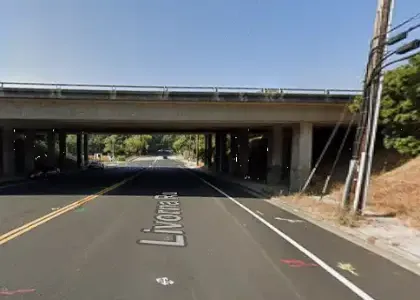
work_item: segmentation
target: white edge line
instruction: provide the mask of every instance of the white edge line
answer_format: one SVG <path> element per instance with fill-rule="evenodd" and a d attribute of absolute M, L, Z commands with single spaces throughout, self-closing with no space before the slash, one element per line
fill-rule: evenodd
<path fill-rule="evenodd" d="M 151 163 L 150 167 L 153 167 L 158 159 L 159 157 L 158 155 L 152 163 Z"/>
<path fill-rule="evenodd" d="M 297 217 L 318 227 L 341 238 L 377 255 L 378 255 L 385 259 L 390 261 L 399 266 L 417 275 L 420 275 L 420 270 L 417 268 L 420 267 L 420 263 L 406 258 L 394 249 L 385 244 L 376 246 L 372 246 L 363 239 L 347 231 L 343 231 L 335 226 L 330 226 L 315 219 L 305 212 L 297 209 L 284 202 L 279 205 L 274 203 L 267 198 L 265 201 L 291 214 L 296 217 Z M 251 190 L 245 190 L 249 193 L 258 197 L 262 196 Z M 415 261 L 418 258 L 414 258 Z"/>
<path fill-rule="evenodd" d="M 296 248 L 315 262 L 327 272 L 360 297 L 364 300 L 376 300 L 369 295 L 350 281 L 335 270 L 326 263 L 321 259 L 294 240 L 283 232 L 278 229 L 270 223 L 229 195 L 217 187 L 207 181 L 196 174 L 192 172 L 187 169 L 181 167 L 182 169 L 199 178 L 203 182 L 227 198 L 246 211 L 277 234 Z"/>

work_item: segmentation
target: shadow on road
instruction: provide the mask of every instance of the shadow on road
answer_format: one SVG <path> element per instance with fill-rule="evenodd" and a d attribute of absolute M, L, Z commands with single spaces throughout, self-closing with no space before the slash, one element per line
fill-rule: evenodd
<path fill-rule="evenodd" d="M 63 174 L 45 179 L 31 180 L 13 185 L 0 187 L 0 199 L 9 196 L 36 196 L 43 195 L 47 196 L 76 195 L 84 196 L 93 194 L 135 175 L 135 177 L 116 189 L 109 191 L 106 195 L 135 196 L 151 196 L 165 192 L 177 192 L 179 196 L 190 197 L 202 197 L 206 198 L 219 197 L 224 197 L 219 192 L 200 179 L 201 178 L 222 190 L 235 198 L 251 198 L 258 199 L 257 197 L 247 192 L 239 186 L 196 170 L 180 168 L 169 161 L 169 166 L 152 167 L 135 165 L 135 164 L 125 167 L 107 168 L 103 170 L 87 170 L 67 175 Z"/>

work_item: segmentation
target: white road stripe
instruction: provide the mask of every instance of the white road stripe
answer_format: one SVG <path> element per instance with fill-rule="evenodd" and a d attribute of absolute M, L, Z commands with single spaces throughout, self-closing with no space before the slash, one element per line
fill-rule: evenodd
<path fill-rule="evenodd" d="M 159 158 L 159 156 L 157 156 L 153 162 L 149 165 L 150 168 L 154 166 L 156 162 Z"/>
<path fill-rule="evenodd" d="M 199 176 L 192 172 L 187 169 L 180 167 L 184 170 L 192 174 L 197 177 L 203 182 L 214 189 L 227 198 L 246 211 L 277 234 L 315 262 L 332 276 L 339 281 L 362 299 L 365 300 L 376 300 L 369 295 L 350 281 L 335 270 L 317 256 L 308 250 L 290 237 L 286 234 L 278 229 L 270 223 L 229 195 L 220 189 Z"/>

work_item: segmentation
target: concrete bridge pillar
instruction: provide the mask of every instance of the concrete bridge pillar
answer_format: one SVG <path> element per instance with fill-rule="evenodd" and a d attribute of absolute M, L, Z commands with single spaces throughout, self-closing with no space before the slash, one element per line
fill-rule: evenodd
<path fill-rule="evenodd" d="M 216 133 L 215 136 L 215 148 L 214 165 L 214 169 L 217 173 L 218 172 L 222 169 L 220 168 L 221 164 L 221 135 L 220 133 Z"/>
<path fill-rule="evenodd" d="M 244 178 L 248 176 L 249 160 L 250 149 L 249 148 L 249 138 L 248 131 L 246 130 L 241 130 L 238 134 L 238 161 L 240 172 L 241 177 Z"/>
<path fill-rule="evenodd" d="M 14 176 L 16 172 L 15 159 L 15 153 L 14 144 L 15 134 L 13 129 L 5 127 L 1 133 L 1 152 L 2 162 L 1 160 L 2 166 L 2 176 L 6 177 L 10 177 Z"/>
<path fill-rule="evenodd" d="M 25 137 L 24 142 L 24 166 L 25 173 L 29 173 L 34 170 L 35 166 L 35 144 L 34 144 L 36 136 L 36 131 L 34 130 L 26 130 L 24 134 Z"/>
<path fill-rule="evenodd" d="M 221 166 L 220 171 L 223 172 L 228 172 L 229 165 L 228 165 L 227 146 L 227 135 L 228 134 L 224 133 L 222 134 L 221 135 Z"/>
<path fill-rule="evenodd" d="M 47 133 L 47 145 L 48 153 L 47 151 L 48 158 L 48 162 L 50 166 L 56 166 L 57 162 L 55 147 L 56 141 L 56 136 L 55 132 L 51 131 Z"/>
<path fill-rule="evenodd" d="M 59 160 L 58 164 L 60 169 L 62 169 L 64 168 L 64 164 L 66 157 L 66 133 L 64 132 L 60 132 L 59 135 Z"/>
<path fill-rule="evenodd" d="M 268 134 L 267 165 L 268 168 L 267 181 L 268 184 L 277 184 L 281 183 L 282 179 L 283 169 L 284 168 L 283 163 L 283 127 L 280 125 L 276 125 L 272 127 L 272 131 Z"/>
<path fill-rule="evenodd" d="M 237 173 L 237 169 L 238 163 L 237 165 L 238 157 L 238 137 L 236 132 L 232 132 L 230 135 L 230 145 L 229 164 L 229 172 L 231 175 L 235 175 Z"/>
<path fill-rule="evenodd" d="M 76 135 L 77 145 L 77 151 L 76 149 L 77 155 L 77 167 L 80 168 L 82 167 L 82 135 L 83 134 L 79 133 Z"/>
<path fill-rule="evenodd" d="M 83 150 L 84 154 L 83 152 L 84 164 L 85 166 L 88 165 L 89 160 L 88 151 L 88 134 L 84 134 L 83 137 Z"/>
<path fill-rule="evenodd" d="M 291 161 L 290 184 L 290 192 L 296 192 L 300 190 L 310 173 L 312 165 L 312 155 L 313 133 L 313 125 L 310 123 L 303 122 L 299 124 L 292 127 L 292 157 Z"/>
<path fill-rule="evenodd" d="M 205 137 L 205 166 L 207 167 L 211 167 L 212 146 L 212 135 L 210 134 L 206 134 Z"/>
<path fill-rule="evenodd" d="M 227 170 L 226 143 L 226 134 L 224 133 L 216 133 L 215 158 L 216 172 L 223 172 Z"/>

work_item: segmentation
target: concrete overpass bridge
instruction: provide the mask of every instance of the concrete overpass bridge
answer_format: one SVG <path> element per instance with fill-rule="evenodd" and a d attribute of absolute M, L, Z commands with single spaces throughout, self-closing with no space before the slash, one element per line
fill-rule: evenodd
<path fill-rule="evenodd" d="M 15 173 L 13 143 L 17 130 L 25 132 L 25 164 L 27 171 L 33 167 L 33 156 L 31 152 L 35 132 L 47 134 L 51 163 L 60 163 L 65 152 L 65 137 L 67 133 L 78 133 L 78 163 L 82 164 L 82 151 L 87 156 L 87 133 L 109 133 L 198 132 L 206 134 L 207 164 L 212 164 L 211 156 L 214 156 L 213 166 L 220 171 L 233 171 L 242 175 L 247 173 L 248 147 L 248 135 L 250 131 L 257 131 L 265 133 L 269 141 L 269 156 L 268 163 L 271 181 L 278 181 L 282 172 L 285 147 L 291 147 L 291 171 L 290 180 L 292 189 L 298 189 L 311 167 L 313 130 L 314 126 L 331 126 L 338 121 L 344 108 L 360 92 L 351 90 L 310 89 L 219 87 L 123 86 L 101 85 L 84 85 L 2 82 L 0 86 L 0 125 L 2 129 L 2 176 L 10 176 Z M 58 161 L 54 154 L 55 137 L 59 139 L 60 153 Z M 287 129 L 291 134 L 291 141 L 285 142 L 284 136 Z M 227 133 L 231 136 L 231 145 L 226 144 Z M 211 153 L 212 141 L 215 141 L 215 154 Z M 343 122 L 348 122 L 352 117 L 347 113 Z M 226 147 L 230 147 L 230 157 L 226 157 Z"/>

